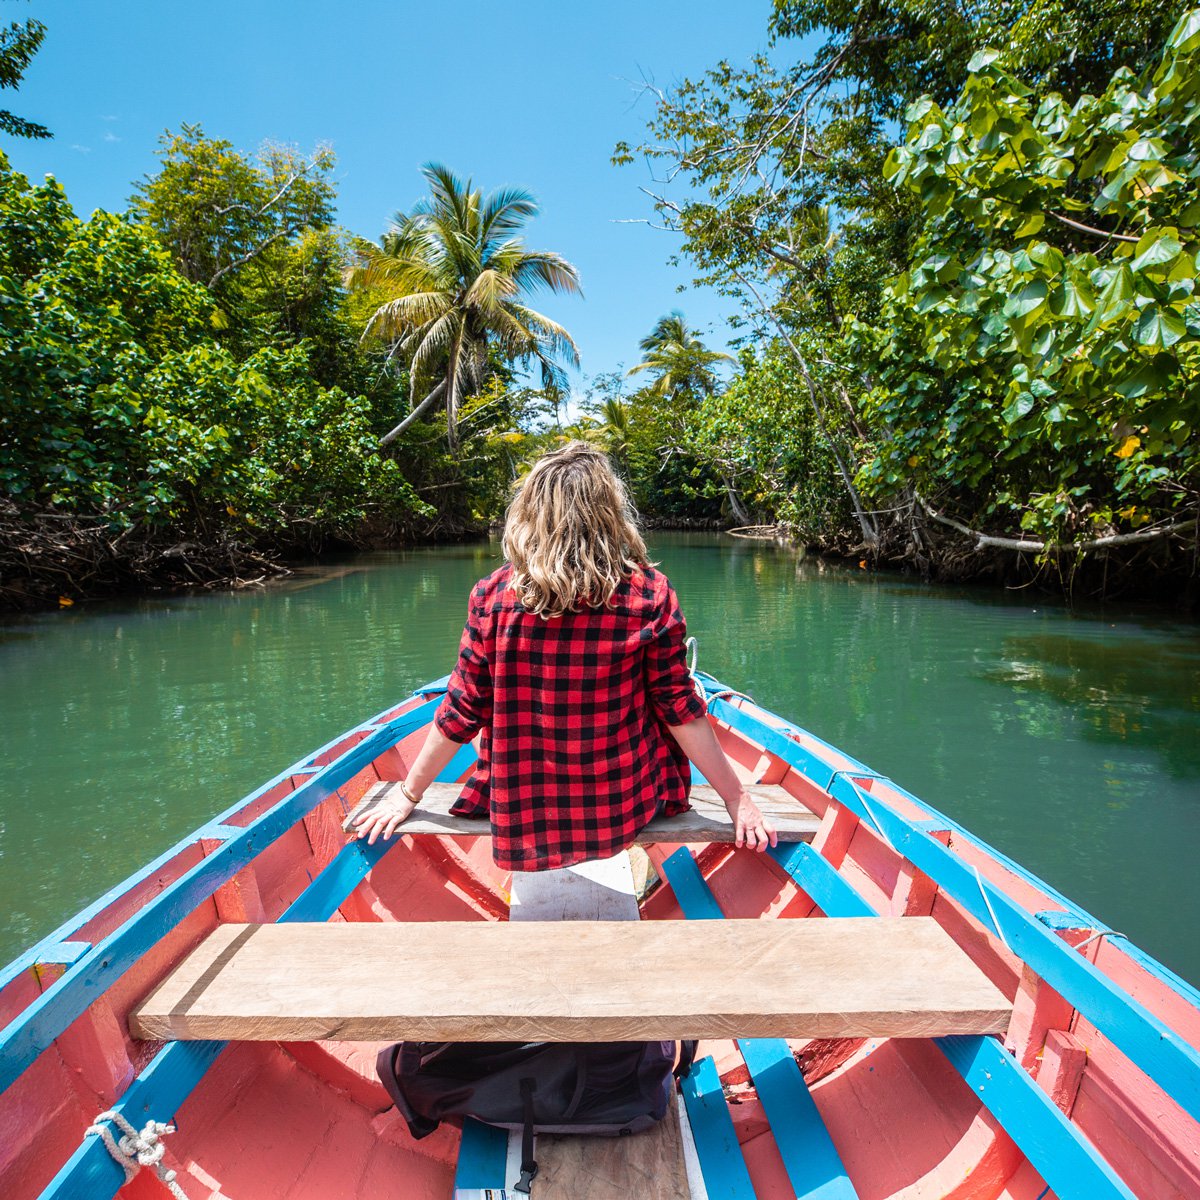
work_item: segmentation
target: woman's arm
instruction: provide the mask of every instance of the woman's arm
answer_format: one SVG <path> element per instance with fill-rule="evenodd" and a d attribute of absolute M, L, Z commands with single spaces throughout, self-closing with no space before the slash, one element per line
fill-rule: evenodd
<path fill-rule="evenodd" d="M 689 759 L 722 798 L 735 825 L 735 844 L 761 851 L 777 844 L 777 835 L 773 825 L 762 813 L 755 802 L 744 789 L 706 717 L 702 717 L 683 724 L 665 726 Z"/>
<path fill-rule="evenodd" d="M 393 789 L 387 799 L 356 819 L 358 838 L 368 837 L 368 844 L 373 844 L 377 837 L 390 838 L 399 826 L 410 816 L 429 785 L 451 760 L 461 744 L 444 735 L 436 724 L 431 724 L 425 741 L 403 784 L 413 799 L 406 798 L 401 789 Z"/>
<path fill-rule="evenodd" d="M 446 692 L 435 714 L 425 741 L 403 784 L 412 799 L 405 797 L 401 789 L 394 789 L 388 800 L 357 819 L 358 837 L 367 837 L 371 845 L 379 835 L 389 839 L 398 826 L 411 815 L 426 789 L 453 757 L 459 746 L 474 739 L 485 725 L 490 724 L 492 707 L 492 683 L 487 659 L 481 612 L 484 580 L 473 589 L 468 606 L 468 616 L 460 642 L 458 661 L 447 682 Z"/>

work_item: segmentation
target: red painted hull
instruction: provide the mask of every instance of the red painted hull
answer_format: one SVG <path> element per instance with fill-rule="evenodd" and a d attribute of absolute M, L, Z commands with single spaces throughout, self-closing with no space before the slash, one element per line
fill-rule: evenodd
<path fill-rule="evenodd" d="M 451 1195 L 458 1134 L 449 1127 L 414 1143 L 373 1075 L 375 1045 L 324 1042 L 303 1044 L 239 1043 L 226 1048 L 179 1111 L 166 1156 L 190 1200 L 331 1200 L 342 1197 L 442 1199 Z M 875 831 L 785 764 L 723 727 L 720 737 L 748 780 L 780 784 L 824 820 L 815 846 L 870 903 L 891 914 L 932 914 L 1015 1004 L 1008 1046 L 1141 1198 L 1160 1200 L 1200 1198 L 1200 1130 L 1193 1120 L 966 912 L 890 849 Z M 0 1194 L 11 1200 L 35 1200 L 75 1149 L 95 1115 L 116 1100 L 159 1047 L 129 1038 L 124 1013 L 219 921 L 274 921 L 344 845 L 342 802 L 353 804 L 375 780 L 401 778 L 424 736 L 417 732 L 380 757 L 264 852 L 177 927 L 54 1042 L 0 1099 Z M 1047 1186 L 957 1073 L 928 1040 L 794 1042 L 812 1095 L 862 1200 L 1042 1200 Z M 332 919 L 351 921 L 505 920 L 508 878 L 491 864 L 489 842 L 407 837 L 390 850 Z M 728 917 L 821 918 L 811 901 L 771 862 L 750 852 L 715 846 L 699 850 L 700 865 Z M 795 1195 L 741 1059 L 729 1042 L 701 1046 L 714 1057 L 734 1100 L 731 1111 L 758 1196 L 772 1200 Z M 1200 1010 L 1107 938 L 1086 947 L 1087 957 L 1193 1045 L 1200 1044 Z M 199 840 L 157 874 L 117 898 L 77 933 L 81 940 L 98 941 L 212 848 Z M 1057 907 L 1056 898 L 972 843 L 956 844 L 949 845 L 1031 911 Z M 33 967 L 0 992 L 0 1025 L 28 1006 L 62 968 Z M 669 888 L 658 887 L 643 902 L 645 919 L 681 918 Z M 233 823 L 246 824 L 297 785 L 293 778 L 246 809 Z M 147 1198 L 165 1195 L 162 1185 L 145 1171 L 119 1194 Z M 675 847 L 657 845 L 649 853 L 656 865 Z M 362 734 L 356 734 L 327 754 L 333 758 Z"/>

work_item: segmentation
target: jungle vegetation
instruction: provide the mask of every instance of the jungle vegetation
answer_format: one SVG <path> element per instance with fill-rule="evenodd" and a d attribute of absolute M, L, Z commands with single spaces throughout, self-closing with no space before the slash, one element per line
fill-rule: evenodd
<path fill-rule="evenodd" d="M 651 93 L 645 140 L 616 146 L 614 162 L 649 161 L 665 254 L 691 266 L 695 286 L 719 289 L 735 307 L 733 357 L 677 309 L 663 314 L 622 368 L 593 376 L 572 397 L 566 370 L 579 364 L 571 333 L 539 310 L 538 296 L 579 292 L 579 273 L 563 254 L 526 244 L 536 200 L 515 186 L 487 192 L 438 163 L 423 168 L 428 195 L 375 239 L 337 226 L 333 151 L 266 144 L 250 154 L 192 124 L 163 135 L 156 169 L 133 186 L 124 211 L 80 219 L 53 178 L 35 185 L 0 159 L 0 602 L 31 606 L 132 588 L 258 580 L 295 553 L 479 534 L 502 513 L 511 481 L 535 453 L 568 437 L 586 437 L 609 450 L 649 522 L 771 527 L 817 550 L 948 578 L 982 577 L 1088 591 L 1196 594 L 1200 456 L 1200 303 L 1195 294 L 1200 215 L 1200 13 L 1151 0 L 1033 0 L 964 8 L 937 0 L 775 0 L 767 25 L 772 52 Z M 0 87 L 15 89 L 46 31 L 36 21 L 0 29 Z M 39 138 L 52 132 L 2 110 L 0 134 Z"/>

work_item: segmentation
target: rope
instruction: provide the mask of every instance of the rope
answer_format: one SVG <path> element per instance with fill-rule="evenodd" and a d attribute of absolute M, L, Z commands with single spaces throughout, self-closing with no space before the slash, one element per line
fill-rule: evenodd
<path fill-rule="evenodd" d="M 690 636 L 685 641 L 686 664 L 688 672 L 697 693 L 707 703 L 718 698 L 731 697 L 741 698 L 751 703 L 755 703 L 752 697 L 743 692 L 730 688 L 723 688 L 710 694 L 706 690 L 698 675 L 696 667 L 698 659 L 698 639 L 694 636 Z"/>
<path fill-rule="evenodd" d="M 161 1137 L 175 1132 L 176 1126 L 151 1120 L 139 1131 L 117 1110 L 108 1110 L 98 1115 L 85 1132 L 99 1136 L 113 1160 L 123 1169 L 126 1184 L 132 1181 L 143 1167 L 151 1167 L 176 1200 L 188 1200 L 187 1195 L 175 1181 L 177 1172 L 161 1163 L 166 1149 Z M 121 1130 L 122 1136 L 117 1140 L 108 1126 L 102 1122 L 111 1122 Z"/>
<path fill-rule="evenodd" d="M 972 866 L 979 889 L 995 930 L 997 936 L 1009 953 L 1016 954 L 1011 946 L 1002 929 L 985 887 L 978 866 Z"/>
<path fill-rule="evenodd" d="M 1130 940 L 1127 935 L 1115 930 L 1106 928 L 1095 930 L 1086 938 L 1074 947 L 1076 950 L 1081 951 L 1093 941 L 1107 936 L 1121 938 L 1126 940 Z"/>

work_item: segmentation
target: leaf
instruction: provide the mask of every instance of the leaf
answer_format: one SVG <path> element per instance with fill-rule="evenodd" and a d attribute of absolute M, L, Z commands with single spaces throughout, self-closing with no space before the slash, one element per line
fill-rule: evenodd
<path fill-rule="evenodd" d="M 1108 323 L 1122 316 L 1132 305 L 1135 292 L 1132 273 L 1127 265 L 1121 264 L 1102 291 L 1099 298 L 1094 323 Z"/>
<path fill-rule="evenodd" d="M 976 52 L 968 62 L 967 69 L 970 74 L 978 73 L 1001 58 L 1002 52 L 995 48 L 985 48 Z"/>
<path fill-rule="evenodd" d="M 1007 423 L 1011 425 L 1024 418 L 1033 409 L 1034 399 L 1031 393 L 1022 391 L 1012 403 L 1005 408 L 1003 415 Z"/>
<path fill-rule="evenodd" d="M 1139 241 L 1135 249 L 1136 256 L 1129 265 L 1130 269 L 1137 272 L 1144 271 L 1149 267 L 1165 265 L 1174 261 L 1182 251 L 1182 247 L 1177 239 L 1170 233 L 1161 233 L 1154 232 L 1144 235 Z"/>
<path fill-rule="evenodd" d="M 1008 300 L 1005 306 L 1005 312 L 1011 317 L 1024 318 L 1042 307 L 1045 302 L 1048 290 L 1045 280 L 1034 280 L 1028 284 L 1019 292 Z"/>
<path fill-rule="evenodd" d="M 1141 345 L 1164 349 L 1173 345 L 1186 335 L 1187 328 L 1182 318 L 1173 310 L 1155 305 L 1151 305 L 1144 310 L 1134 326 L 1134 336 Z"/>
<path fill-rule="evenodd" d="M 1193 8 L 1182 16 L 1170 35 L 1167 44 L 1168 49 L 1174 50 L 1178 54 L 1183 54 L 1200 46 L 1200 9 Z"/>
<path fill-rule="evenodd" d="M 1045 215 L 1041 212 L 1036 212 L 1026 217 L 1024 221 L 1016 230 L 1013 236 L 1019 238 L 1033 235 L 1040 231 L 1045 223 Z"/>

